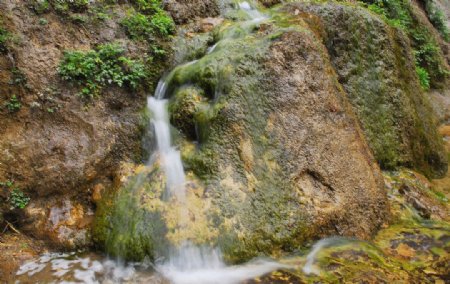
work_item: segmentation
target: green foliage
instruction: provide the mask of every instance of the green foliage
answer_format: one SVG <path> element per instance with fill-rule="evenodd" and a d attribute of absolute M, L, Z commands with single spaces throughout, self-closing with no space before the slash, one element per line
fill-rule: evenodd
<path fill-rule="evenodd" d="M 77 12 L 75 13 L 85 12 L 89 7 L 89 0 L 31 0 L 30 8 L 34 10 L 36 14 L 40 15 L 49 12 L 53 8 L 57 12 L 64 15 L 70 12 Z"/>
<path fill-rule="evenodd" d="M 43 14 L 49 11 L 50 9 L 50 5 L 48 0 L 37 0 L 33 2 L 32 8 L 36 13 L 37 14 Z"/>
<path fill-rule="evenodd" d="M 416 66 L 416 72 L 418 76 L 420 84 L 422 88 L 422 89 L 427 90 L 430 88 L 430 80 L 428 72 L 423 68 L 419 66 Z"/>
<path fill-rule="evenodd" d="M 22 209 L 26 207 L 30 200 L 30 198 L 26 196 L 22 190 L 21 191 L 19 187 L 14 187 L 14 182 L 10 180 L 5 181 L 7 182 L 0 182 L 0 187 L 6 188 L 6 189 L 10 191 L 10 194 L 8 199 L 10 204 L 13 208 L 18 208 Z"/>
<path fill-rule="evenodd" d="M 43 26 L 47 25 L 48 23 L 48 21 L 44 18 L 40 18 L 39 20 L 39 24 Z"/>
<path fill-rule="evenodd" d="M 8 31 L 2 27 L 0 27 L 0 54 L 3 53 L 5 53 L 7 50 L 7 43 L 10 38 L 10 35 Z"/>
<path fill-rule="evenodd" d="M 163 10 L 151 16 L 149 16 L 139 13 L 139 12 L 131 15 L 125 18 L 120 23 L 125 27 L 126 31 L 130 38 L 134 39 L 143 40 L 152 40 L 153 36 L 156 35 L 166 37 L 174 33 L 174 25 L 173 21 Z"/>
<path fill-rule="evenodd" d="M 139 11 L 140 11 L 146 14 L 153 14 L 158 12 L 162 10 L 161 5 L 161 1 L 159 0 L 134 0 L 131 2 L 135 3 Z"/>
<path fill-rule="evenodd" d="M 68 4 L 71 10 L 76 12 L 80 12 L 84 11 L 88 9 L 89 1 L 90 0 L 68 0 L 70 1 L 64 0 L 55 0 L 58 2 L 68 2 Z"/>
<path fill-rule="evenodd" d="M 14 95 L 5 103 L 5 107 L 9 110 L 10 113 L 19 111 L 22 105 L 21 104 L 19 100 L 16 95 Z"/>
<path fill-rule="evenodd" d="M 128 16 L 120 23 L 125 27 L 128 34 L 132 39 L 141 39 L 151 40 L 153 36 L 167 37 L 175 32 L 175 25 L 172 19 L 162 8 L 161 1 L 159 0 L 134 0 L 133 3 L 137 6 L 138 12 Z"/>
<path fill-rule="evenodd" d="M 375 13 L 383 16 L 386 17 L 385 12 L 385 10 L 378 5 L 379 4 L 374 3 L 367 6 L 367 8 L 371 11 Z"/>
<path fill-rule="evenodd" d="M 421 68 L 420 71 L 426 71 L 429 76 L 428 85 L 432 85 L 436 86 L 445 81 L 450 72 L 446 69 L 440 49 L 436 41 L 428 29 L 422 25 L 413 13 L 411 5 L 408 0 L 362 0 L 366 5 L 369 10 L 378 14 L 389 24 L 405 31 L 411 40 L 416 60 L 416 65 Z M 429 15 L 431 21 L 432 16 L 439 27 L 440 24 L 438 19 L 439 13 L 434 10 Z M 421 83 L 425 83 L 424 76 L 425 72 L 421 72 Z M 428 2 L 433 0 L 427 0 Z"/>
<path fill-rule="evenodd" d="M 446 19 L 444 13 L 437 7 L 433 1 L 434 0 L 426 0 L 425 3 L 425 9 L 427 13 L 428 17 L 430 21 L 436 29 L 440 32 L 442 36 L 447 42 L 450 40 L 450 36 L 448 28 L 446 24 Z"/>
<path fill-rule="evenodd" d="M 404 29 L 408 27 L 411 23 L 411 18 L 407 9 L 405 9 L 403 1 L 377 0 L 367 6 L 368 9 L 382 16 L 386 22 L 393 26 L 395 26 Z"/>
<path fill-rule="evenodd" d="M 0 182 L 0 187 L 2 187 L 11 188 L 14 184 L 14 182 L 10 180 L 5 181 L 7 182 Z"/>
<path fill-rule="evenodd" d="M 138 40 L 149 39 L 152 37 L 153 31 L 152 23 L 150 21 L 146 16 L 140 13 L 136 13 L 125 18 L 121 21 L 122 26 L 124 26 L 128 35 L 132 39 Z"/>
<path fill-rule="evenodd" d="M 11 71 L 12 74 L 9 84 L 14 85 L 25 85 L 27 80 L 25 75 L 21 70 L 17 68 L 13 68 Z"/>
<path fill-rule="evenodd" d="M 68 16 L 70 20 L 71 21 L 76 24 L 82 24 L 87 23 L 89 19 L 86 15 L 80 14 L 72 14 Z"/>
<path fill-rule="evenodd" d="M 59 66 L 58 72 L 64 80 L 75 82 L 82 87 L 80 95 L 84 97 L 93 97 L 100 94 L 103 88 L 109 85 L 126 86 L 136 89 L 141 83 L 143 79 L 147 77 L 147 73 L 144 64 L 140 61 L 131 59 L 124 56 L 125 50 L 117 44 L 107 44 L 98 46 L 95 50 L 91 50 L 86 52 L 80 51 L 65 51 L 63 59 Z"/>
<path fill-rule="evenodd" d="M 173 21 L 171 17 L 169 16 L 165 12 L 161 10 L 153 15 L 151 18 L 151 22 L 152 26 L 157 33 L 161 36 L 165 37 L 170 35 L 174 33 L 175 29 L 175 26 Z"/>
<path fill-rule="evenodd" d="M 22 192 L 19 188 L 15 188 L 11 191 L 9 199 L 10 204 L 13 208 L 17 208 L 21 209 L 25 208 L 28 204 L 30 200 L 30 198 L 25 195 L 23 191 Z"/>

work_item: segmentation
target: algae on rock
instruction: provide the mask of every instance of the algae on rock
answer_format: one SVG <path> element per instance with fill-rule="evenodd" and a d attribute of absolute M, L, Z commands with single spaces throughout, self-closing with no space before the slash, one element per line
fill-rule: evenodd
<path fill-rule="evenodd" d="M 138 212 L 138 224 L 127 227 L 127 235 L 132 232 L 130 241 L 141 247 L 136 256 L 155 255 L 154 249 L 164 242 L 177 243 L 182 238 L 219 246 L 228 262 L 240 262 L 259 255 L 277 255 L 283 252 L 296 250 L 312 238 L 336 235 L 369 239 L 389 218 L 389 210 L 381 173 L 369 147 L 384 167 L 412 166 L 430 175 L 442 175 L 446 170 L 446 162 L 428 103 L 420 90 L 408 41 L 402 33 L 389 27 L 376 16 L 361 8 L 336 4 L 303 4 L 286 4 L 283 12 L 272 11 L 272 20 L 263 23 L 226 21 L 214 31 L 215 47 L 199 59 L 176 67 L 168 76 L 167 95 L 170 103 L 171 121 L 180 131 L 177 140 L 181 148 L 183 162 L 189 176 L 188 191 L 193 205 L 188 209 L 191 228 L 187 229 L 174 220 L 177 212 L 168 210 L 163 198 L 164 184 L 157 175 L 145 175 L 141 189 L 131 194 L 132 209 L 128 213 Z M 158 231 L 153 231 L 153 223 L 145 233 L 138 231 L 153 201 L 161 205 L 157 214 Z M 97 224 L 101 236 L 104 229 L 120 240 L 121 233 L 111 226 L 112 219 L 102 217 Z M 112 202 L 101 212 L 121 212 L 122 205 Z M 148 203 L 145 197 L 156 189 L 159 197 Z M 121 196 L 130 192 L 126 184 L 114 194 Z M 143 248 L 140 238 L 152 243 Z M 355 32 L 357 22 L 365 27 Z M 336 17 L 340 19 L 338 24 L 333 22 Z M 109 243 L 100 237 L 100 243 Z"/>
<path fill-rule="evenodd" d="M 443 149 L 442 140 L 437 131 L 435 118 L 429 102 L 419 85 L 415 71 L 414 57 L 407 37 L 398 29 L 392 28 L 375 15 L 364 9 L 355 6 L 332 3 L 318 4 L 302 4 L 290 4 L 284 10 L 293 12 L 297 9 L 307 14 L 305 18 L 313 30 L 323 27 L 325 31 L 322 39 L 327 48 L 334 68 L 356 112 L 370 146 L 382 168 L 392 169 L 402 165 L 418 169 L 429 177 L 442 177 L 447 171 L 447 159 Z M 308 20 L 308 15 L 319 20 L 315 22 Z"/>

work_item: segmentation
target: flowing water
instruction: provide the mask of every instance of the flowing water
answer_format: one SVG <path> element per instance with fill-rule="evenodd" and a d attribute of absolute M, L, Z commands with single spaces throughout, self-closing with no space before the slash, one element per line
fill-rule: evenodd
<path fill-rule="evenodd" d="M 150 263 L 132 263 L 126 264 L 108 259 L 99 259 L 93 255 L 81 256 L 66 254 L 49 254 L 41 256 L 38 260 L 28 263 L 21 267 L 17 274 L 19 276 L 32 276 L 38 273 L 43 273 L 53 278 L 47 279 L 59 279 L 58 282 L 71 281 L 80 281 L 86 283 L 127 283 L 162 283 L 167 280 L 174 284 L 195 283 L 218 283 L 222 284 L 237 283 L 262 275 L 286 266 L 273 261 L 263 260 L 255 260 L 243 265 L 235 266 L 227 266 L 224 262 L 219 248 L 204 246 L 195 246 L 186 239 L 181 246 L 169 248 L 169 255 L 164 256 L 165 260 L 155 265 Z M 180 153 L 172 143 L 171 130 L 168 108 L 168 87 L 170 83 L 170 75 L 160 80 L 154 95 L 147 98 L 147 107 L 152 116 L 150 121 L 156 138 L 156 152 L 151 155 L 158 156 L 166 177 L 166 202 L 174 202 L 174 206 L 181 206 L 178 226 L 184 226 L 183 220 L 188 212 L 185 183 L 186 179 Z M 267 18 L 247 2 L 242 2 L 237 5 L 250 19 L 243 24 L 254 24 L 262 21 Z M 217 44 L 208 49 L 208 53 L 213 52 Z M 194 64 L 195 61 L 184 64 Z M 156 159 L 148 159 L 152 162 Z"/>
<path fill-rule="evenodd" d="M 196 246 L 186 240 L 182 245 L 171 249 L 167 261 L 156 266 L 156 270 L 174 283 L 238 283 L 244 280 L 252 278 L 284 266 L 274 262 L 266 261 L 260 261 L 242 266 L 234 266 L 228 267 L 222 260 L 220 249 L 206 246 Z M 168 101 L 165 97 L 171 94 L 166 94 L 168 84 L 170 84 L 170 76 L 160 80 L 154 97 L 148 97 L 148 108 L 152 114 L 151 124 L 153 125 L 157 142 L 157 147 L 163 166 L 167 180 L 167 189 L 169 196 L 175 196 L 179 201 L 177 204 L 184 207 L 179 212 L 187 212 L 186 196 L 185 177 L 180 154 L 171 143 L 170 131 L 169 114 L 167 108 Z M 258 22 L 265 18 L 260 12 L 250 6 L 249 2 L 243 2 L 238 5 L 250 17 L 252 22 Z M 183 226 L 182 220 L 184 216 L 180 216 L 179 225 Z M 217 44 L 208 50 L 208 53 L 212 52 Z M 193 64 L 195 61 L 184 64 L 186 65 Z"/>

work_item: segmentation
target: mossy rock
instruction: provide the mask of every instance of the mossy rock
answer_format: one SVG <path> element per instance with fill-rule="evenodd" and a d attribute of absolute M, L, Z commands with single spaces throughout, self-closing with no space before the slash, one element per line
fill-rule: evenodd
<path fill-rule="evenodd" d="M 211 211 L 206 212 L 207 218 L 221 232 L 214 241 L 222 250 L 226 259 L 231 262 L 240 262 L 259 255 L 275 254 L 295 250 L 314 234 L 344 234 L 368 238 L 385 218 L 385 195 L 381 188 L 379 172 L 359 132 L 359 127 L 333 74 L 325 49 L 320 40 L 302 22 L 286 27 L 284 16 L 279 16 L 284 21 L 260 24 L 226 22 L 215 31 L 217 44 L 214 50 L 200 59 L 178 67 L 168 77 L 174 121 L 177 125 L 198 125 L 197 146 L 182 152 L 184 166 L 202 180 L 206 187 L 202 198 L 211 201 Z M 350 164 L 357 170 L 348 177 Z M 343 224 L 341 231 L 336 232 L 335 224 Z M 338 118 L 345 123 L 330 122 Z M 307 106 L 316 104 L 315 110 Z M 351 151 L 347 145 L 354 145 Z"/>
<path fill-rule="evenodd" d="M 447 158 L 444 151 L 442 140 L 436 129 L 436 119 L 428 99 L 421 88 L 416 75 L 413 52 L 407 37 L 401 30 L 391 27 L 376 15 L 363 8 L 349 4 L 327 3 L 320 4 L 302 3 L 284 6 L 283 10 L 294 14 L 296 10 L 301 11 L 299 17 L 303 17 L 312 30 L 325 29 L 321 37 L 328 50 L 332 64 L 338 75 L 338 79 L 344 88 L 357 115 L 369 144 L 379 164 L 385 169 L 394 169 L 400 166 L 405 166 L 417 169 L 429 177 L 442 177 L 447 171 Z"/>
<path fill-rule="evenodd" d="M 113 256 L 120 257 L 131 260 L 142 260 L 146 257 L 153 258 L 156 250 L 159 246 L 163 247 L 165 240 L 158 236 L 164 236 L 167 230 L 164 222 L 161 216 L 162 197 L 164 190 L 165 183 L 163 174 L 158 167 L 148 168 L 140 167 L 133 173 L 128 173 L 129 176 L 121 177 L 125 180 L 116 188 L 106 192 L 97 206 L 96 217 L 93 232 L 93 237 L 96 243 L 100 245 L 107 253 Z"/>
<path fill-rule="evenodd" d="M 204 57 L 177 67 L 167 77 L 172 123 L 185 134 L 177 140 L 188 177 L 189 216 L 195 216 L 181 225 L 172 202 L 164 198 L 164 182 L 161 172 L 155 168 L 144 174 L 134 175 L 123 185 L 112 191 L 114 198 L 106 198 L 104 205 L 99 205 L 96 235 L 110 253 L 132 258 L 164 254 L 157 249 L 184 239 L 220 247 L 227 262 L 241 262 L 260 255 L 278 256 L 297 249 L 313 238 L 337 235 L 367 239 L 371 238 L 389 218 L 389 208 L 382 175 L 372 153 L 385 167 L 412 166 L 430 174 L 443 174 L 446 163 L 440 156 L 440 144 L 426 100 L 419 90 L 417 79 L 406 69 L 411 63 L 411 53 L 404 37 L 364 9 L 336 4 L 310 4 L 287 5 L 286 13 L 273 12 L 272 21 L 263 24 L 226 22 L 215 31 L 216 48 Z M 332 38 L 341 32 L 347 35 L 355 29 L 345 21 L 334 30 L 326 20 L 336 13 L 354 19 L 355 23 L 374 24 L 350 37 L 349 42 L 342 43 L 342 51 L 330 46 Z M 362 253 L 354 252 L 361 263 L 369 260 L 383 267 L 389 275 L 392 262 L 378 263 L 381 251 L 361 241 Z M 345 75 L 337 64 L 338 54 L 345 54 L 351 63 L 362 62 Z M 326 34 L 311 26 L 309 20 L 327 26 Z M 381 50 L 388 52 L 384 57 L 376 52 Z M 295 9 L 302 9 L 306 13 L 295 13 Z M 115 242 L 124 245 L 110 248 Z M 156 211 L 151 208 L 156 204 L 160 207 Z M 370 37 L 369 43 L 364 42 L 365 36 Z M 365 88 L 363 80 L 370 82 Z"/>
<path fill-rule="evenodd" d="M 208 108 L 208 104 L 205 103 L 205 99 L 204 97 L 203 90 L 193 87 L 183 87 L 178 90 L 172 98 L 169 107 L 169 113 L 171 114 L 170 121 L 173 126 L 180 130 L 192 140 L 197 140 L 197 133 L 196 128 L 197 128 L 195 116 L 203 109 Z"/>

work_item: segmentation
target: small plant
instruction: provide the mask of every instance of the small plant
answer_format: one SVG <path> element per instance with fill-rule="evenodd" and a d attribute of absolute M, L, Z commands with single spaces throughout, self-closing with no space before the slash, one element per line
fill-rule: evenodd
<path fill-rule="evenodd" d="M 38 15 L 43 14 L 49 11 L 50 9 L 50 5 L 48 0 L 36 0 L 35 2 L 34 0 L 34 5 L 32 5 L 32 8 Z"/>
<path fill-rule="evenodd" d="M 161 9 L 161 1 L 159 0 L 132 0 L 132 2 L 136 4 L 138 8 L 138 10 L 146 14 L 153 14 L 159 12 Z"/>
<path fill-rule="evenodd" d="M 162 8 L 162 4 L 160 0 L 134 0 L 133 2 L 137 7 L 138 12 L 128 16 L 121 23 L 125 28 L 131 39 L 152 39 L 152 36 L 166 37 L 174 33 L 175 29 L 175 25 L 172 19 Z"/>
<path fill-rule="evenodd" d="M 12 74 L 9 84 L 14 85 L 20 85 L 25 86 L 27 81 L 25 74 L 19 69 L 17 68 L 13 68 L 11 71 Z"/>
<path fill-rule="evenodd" d="M 428 72 L 423 68 L 419 66 L 416 66 L 416 72 L 418 76 L 420 84 L 423 90 L 429 90 L 430 88 L 430 80 Z"/>
<path fill-rule="evenodd" d="M 436 29 L 440 32 L 442 36 L 447 42 L 450 40 L 450 36 L 448 28 L 446 24 L 446 19 L 444 13 L 437 7 L 436 6 L 433 0 L 426 0 L 425 3 L 425 9 L 427 13 L 428 17 L 430 21 Z"/>
<path fill-rule="evenodd" d="M 88 17 L 84 15 L 80 14 L 71 14 L 68 18 L 75 24 L 83 24 L 88 22 Z"/>
<path fill-rule="evenodd" d="M 100 94 L 104 87 L 115 84 L 120 87 L 124 86 L 128 86 L 135 89 L 141 84 L 143 79 L 148 76 L 144 64 L 140 61 L 131 59 L 124 56 L 125 50 L 117 44 L 107 44 L 98 46 L 95 50 L 91 50 L 86 52 L 80 51 L 66 51 L 58 70 L 61 77 L 65 80 L 75 82 L 82 87 L 80 94 L 81 96 L 91 98 Z"/>
<path fill-rule="evenodd" d="M 70 9 L 75 12 L 82 12 L 88 9 L 89 1 L 90 0 L 72 0 L 66 1 L 68 0 L 64 1 L 70 3 L 69 4 Z M 56 0 L 58 1 L 62 1 L 64 0 Z"/>
<path fill-rule="evenodd" d="M 5 103 L 5 107 L 9 110 L 10 113 L 19 111 L 22 105 L 21 104 L 16 95 L 14 95 Z"/>
<path fill-rule="evenodd" d="M 10 180 L 5 181 L 7 182 L 0 182 L 0 187 L 12 188 L 11 187 L 13 186 L 14 182 Z"/>
<path fill-rule="evenodd" d="M 0 54 L 3 53 L 5 53 L 7 50 L 7 43 L 10 38 L 10 36 L 9 32 L 5 29 L 1 27 L 0 28 Z"/>
<path fill-rule="evenodd" d="M 151 24 L 155 31 L 161 36 L 166 37 L 174 33 L 175 29 L 175 26 L 173 21 L 171 17 L 167 15 L 168 14 L 161 10 L 153 15 L 151 18 Z"/>
<path fill-rule="evenodd" d="M 109 19 L 110 19 L 110 17 L 107 13 L 101 12 L 96 12 L 96 19 L 100 20 L 101 21 L 105 21 Z"/>
<path fill-rule="evenodd" d="M 10 180 L 5 181 L 7 182 L 0 182 L 0 187 L 6 188 L 6 189 L 10 191 L 10 193 L 8 199 L 12 209 L 17 208 L 18 208 L 22 209 L 26 207 L 30 200 L 30 198 L 25 195 L 24 192 L 17 187 L 14 187 L 14 182 Z"/>
<path fill-rule="evenodd" d="M 30 200 L 30 198 L 25 195 L 23 191 L 22 192 L 19 188 L 15 188 L 11 191 L 9 199 L 10 204 L 13 208 L 17 208 L 21 209 L 25 208 L 28 204 Z"/>
<path fill-rule="evenodd" d="M 43 26 L 47 25 L 48 23 L 48 21 L 44 18 L 40 18 L 39 20 L 39 24 Z"/>
<path fill-rule="evenodd" d="M 143 40 L 150 39 L 153 33 L 153 29 L 151 21 L 149 20 L 147 16 L 140 13 L 136 13 L 125 18 L 121 21 L 121 25 L 125 28 L 127 35 L 132 39 L 139 40 Z"/>

